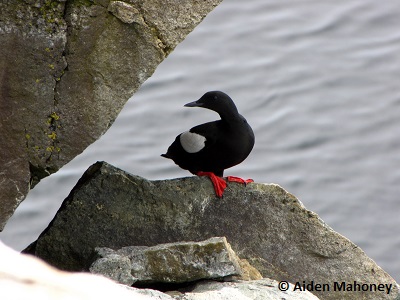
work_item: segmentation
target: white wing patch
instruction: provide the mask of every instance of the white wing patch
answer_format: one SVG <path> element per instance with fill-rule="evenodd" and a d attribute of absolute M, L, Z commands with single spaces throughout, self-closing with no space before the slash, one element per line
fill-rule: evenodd
<path fill-rule="evenodd" d="M 205 143 L 206 139 L 205 137 L 199 134 L 190 132 L 191 131 L 186 131 L 180 135 L 180 142 L 184 150 L 189 153 L 194 153 L 198 152 L 205 147 Z"/>

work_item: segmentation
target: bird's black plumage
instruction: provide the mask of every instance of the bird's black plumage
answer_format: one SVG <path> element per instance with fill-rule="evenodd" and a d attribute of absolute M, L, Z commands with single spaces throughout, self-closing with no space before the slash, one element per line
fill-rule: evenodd
<path fill-rule="evenodd" d="M 222 177 L 224 170 L 240 163 L 248 156 L 254 145 L 255 139 L 254 134 L 252 129 L 244 117 L 240 115 L 232 99 L 225 93 L 218 91 L 206 92 L 199 100 L 184 105 L 187 107 L 203 107 L 215 111 L 220 115 L 221 119 L 216 121 L 206 123 L 193 127 L 187 132 L 182 133 L 177 136 L 175 140 L 168 149 L 167 153 L 162 156 L 173 160 L 178 166 L 195 174 L 199 172 L 212 172 L 216 175 Z M 193 147 L 189 153 L 184 147 L 188 149 L 188 142 L 193 142 Z"/>

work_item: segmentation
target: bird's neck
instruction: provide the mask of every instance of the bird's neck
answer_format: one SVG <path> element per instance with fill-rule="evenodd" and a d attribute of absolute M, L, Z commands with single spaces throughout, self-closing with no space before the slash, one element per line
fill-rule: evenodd
<path fill-rule="evenodd" d="M 231 114 L 227 115 L 221 116 L 221 122 L 225 127 L 230 128 L 236 128 L 237 126 L 241 126 L 243 123 L 243 117 L 239 114 L 234 115 Z"/>
<path fill-rule="evenodd" d="M 220 111 L 218 112 L 222 120 L 228 122 L 237 120 L 241 118 L 240 114 L 239 113 L 235 106 L 234 109 L 232 108 L 228 110 Z"/>

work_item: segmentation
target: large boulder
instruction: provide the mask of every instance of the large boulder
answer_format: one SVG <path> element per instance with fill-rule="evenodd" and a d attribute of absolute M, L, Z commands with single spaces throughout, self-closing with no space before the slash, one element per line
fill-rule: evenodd
<path fill-rule="evenodd" d="M 300 289 L 306 285 L 321 299 L 399 299 L 399 288 L 395 281 L 357 246 L 347 239 L 334 231 L 314 213 L 306 209 L 298 199 L 277 185 L 251 183 L 246 186 L 236 183 L 229 183 L 223 199 L 216 198 L 211 183 L 207 178 L 193 177 L 169 180 L 151 181 L 132 175 L 103 162 L 98 162 L 88 169 L 71 192 L 48 227 L 26 251 L 35 255 L 64 270 L 88 270 L 93 260 L 96 246 L 117 249 L 126 246 L 153 246 L 158 244 L 185 241 L 200 241 L 215 236 L 225 236 L 238 256 L 249 261 L 264 276 L 280 281 L 291 282 Z M 391 290 L 357 291 L 358 286 L 352 283 L 371 285 L 386 284 Z M 322 291 L 318 285 L 327 284 L 331 289 Z M 356 291 L 350 290 L 353 286 Z"/>
<path fill-rule="evenodd" d="M 214 7 L 223 0 L 198 1 L 192 0 L 169 1 L 153 0 L 140 1 L 80 0 L 70 1 L 62 0 L 40 1 L 0 1 L 0 135 L 2 139 L 0 145 L 0 204 L 0 230 L 31 188 L 42 178 L 55 172 L 103 134 L 111 125 L 127 100 L 154 71 L 159 64 Z"/>

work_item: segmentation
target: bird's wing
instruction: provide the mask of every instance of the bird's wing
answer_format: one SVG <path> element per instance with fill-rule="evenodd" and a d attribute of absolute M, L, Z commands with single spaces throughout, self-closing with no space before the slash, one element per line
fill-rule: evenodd
<path fill-rule="evenodd" d="M 220 126 L 219 121 L 213 121 L 215 122 L 210 122 L 199 125 L 194 127 L 190 129 L 190 132 L 196 133 L 206 138 L 206 146 L 208 147 L 213 145 L 217 142 L 218 136 L 217 132 L 220 132 Z"/>

